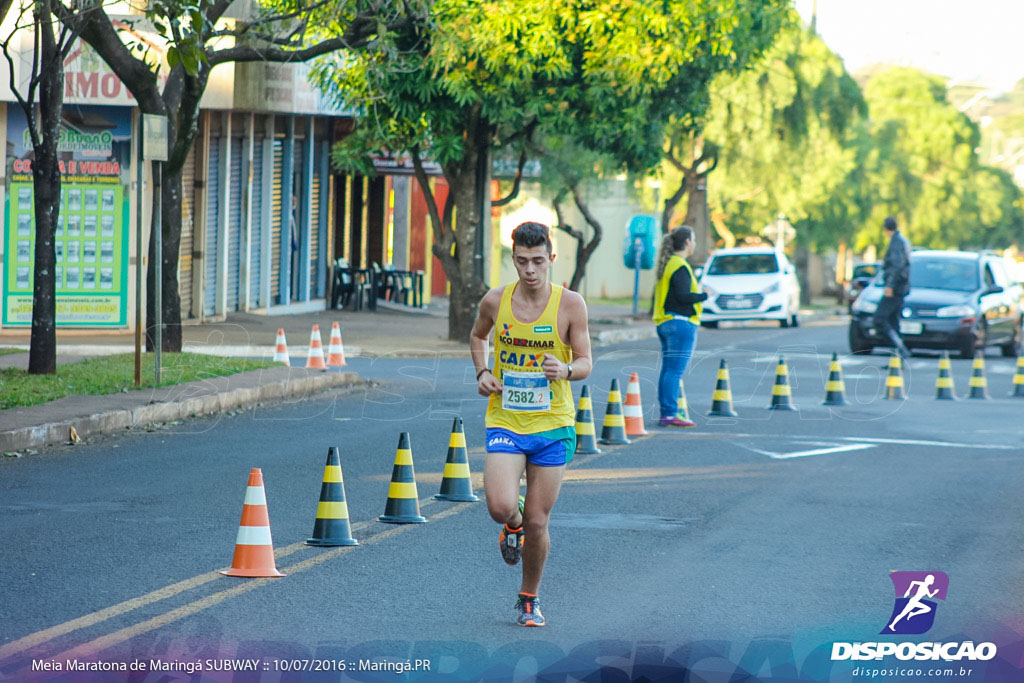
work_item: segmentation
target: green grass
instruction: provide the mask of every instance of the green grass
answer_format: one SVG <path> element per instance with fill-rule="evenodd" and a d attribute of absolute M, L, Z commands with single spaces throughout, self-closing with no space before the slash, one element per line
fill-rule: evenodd
<path fill-rule="evenodd" d="M 41 404 L 74 394 L 91 395 L 106 395 L 134 389 L 134 354 L 128 353 L 88 359 L 59 367 L 55 375 L 31 375 L 21 369 L 0 369 L 0 409 Z M 214 377 L 230 375 L 249 370 L 275 366 L 275 363 L 188 353 L 162 353 L 161 358 L 161 387 Z M 158 386 L 154 383 L 154 354 L 144 354 L 142 361 L 142 389 Z"/>
<path fill-rule="evenodd" d="M 0 356 L 5 355 L 17 354 L 22 353 L 26 353 L 29 351 L 15 348 L 8 348 L 4 347 L 0 349 Z"/>

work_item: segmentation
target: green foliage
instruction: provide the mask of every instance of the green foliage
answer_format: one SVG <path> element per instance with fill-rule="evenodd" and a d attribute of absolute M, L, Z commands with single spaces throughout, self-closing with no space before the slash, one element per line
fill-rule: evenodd
<path fill-rule="evenodd" d="M 695 0 L 652 3 L 615 0 L 521 0 L 498 2 L 475 0 L 437 0 L 432 9 L 432 31 L 407 35 L 403 44 L 417 47 L 417 54 L 397 68 L 387 60 L 371 54 L 323 62 L 317 70 L 318 83 L 334 96 L 363 110 L 359 131 L 339 148 L 334 160 L 347 168 L 361 168 L 357 156 L 368 151 L 407 151 L 418 146 L 449 170 L 463 158 L 466 133 L 474 121 L 485 122 L 497 147 L 513 139 L 531 125 L 538 125 L 547 135 L 570 135 L 581 146 L 610 155 L 630 169 L 648 168 L 658 161 L 665 120 L 672 114 L 681 114 L 701 106 L 706 85 L 717 72 L 737 68 L 767 45 L 781 16 L 782 0 Z"/>
<path fill-rule="evenodd" d="M 134 390 L 134 354 L 129 353 L 93 358 L 58 367 L 56 375 L 31 375 L 20 369 L 8 368 L 0 370 L 0 410 L 18 406 L 38 405 L 73 394 L 92 395 L 116 394 L 124 390 Z M 275 366 L 270 362 L 186 353 L 163 353 L 161 359 L 161 387 Z M 143 354 L 143 388 L 154 388 L 154 354 Z"/>
<path fill-rule="evenodd" d="M 858 234 L 857 244 L 882 243 L 879 224 L 886 214 L 898 215 L 909 238 L 919 246 L 937 248 L 1001 248 L 1020 239 L 1023 216 L 1020 205 L 1020 191 L 1005 172 L 980 165 L 977 154 L 981 136 L 976 125 L 947 100 L 945 83 L 942 79 L 913 69 L 893 67 L 873 74 L 863 89 L 871 110 L 871 133 L 876 145 L 868 163 L 873 172 L 870 179 L 877 201 Z"/>
<path fill-rule="evenodd" d="M 775 44 L 755 67 L 737 76 L 721 78 L 713 84 L 710 111 L 703 137 L 720 148 L 719 165 L 709 179 L 709 202 L 725 214 L 725 222 L 735 235 L 755 234 L 782 212 L 798 229 L 798 233 L 810 244 L 836 242 L 860 214 L 857 184 L 849 184 L 864 160 L 864 153 L 854 143 L 867 109 L 858 85 L 845 70 L 841 61 L 819 38 L 795 23 L 781 32 Z"/>

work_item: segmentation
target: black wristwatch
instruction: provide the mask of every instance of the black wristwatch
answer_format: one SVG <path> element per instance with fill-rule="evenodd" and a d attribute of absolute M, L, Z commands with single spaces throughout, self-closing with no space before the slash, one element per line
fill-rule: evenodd
<path fill-rule="evenodd" d="M 567 371 L 567 375 L 566 380 L 571 380 L 572 371 L 573 371 L 572 365 L 573 364 L 570 363 L 566 364 Z"/>

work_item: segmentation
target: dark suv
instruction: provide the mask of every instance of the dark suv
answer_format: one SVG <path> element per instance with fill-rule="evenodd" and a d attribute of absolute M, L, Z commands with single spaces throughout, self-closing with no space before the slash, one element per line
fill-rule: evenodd
<path fill-rule="evenodd" d="M 958 351 L 961 357 L 968 358 L 989 345 L 999 345 L 1004 356 L 1016 356 L 1021 350 L 1022 322 L 1024 289 L 1010 277 L 1004 258 L 989 252 L 933 251 L 918 250 L 911 253 L 911 284 L 901 312 L 900 331 L 904 343 L 911 349 L 948 349 Z M 873 315 L 883 294 L 884 273 L 879 273 L 857 298 L 851 308 L 849 343 L 853 353 L 868 353 L 876 346 L 891 346 L 874 328 Z"/>

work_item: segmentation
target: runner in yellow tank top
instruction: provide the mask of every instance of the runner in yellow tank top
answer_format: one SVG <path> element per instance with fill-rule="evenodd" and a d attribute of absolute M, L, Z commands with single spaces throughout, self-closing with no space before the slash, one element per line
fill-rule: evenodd
<path fill-rule="evenodd" d="M 486 421 L 487 432 L 484 486 L 490 517 L 502 525 L 498 543 L 504 560 L 512 567 L 522 558 L 522 580 L 516 605 L 519 625 L 544 626 L 537 593 L 550 546 L 548 519 L 559 492 L 565 465 L 575 452 L 575 416 L 569 380 L 581 380 L 590 375 L 592 364 L 586 305 L 581 296 L 547 281 L 554 256 L 547 226 L 524 222 L 513 231 L 513 260 L 520 280 L 514 284 L 490 290 L 480 303 L 478 316 L 469 343 L 481 395 L 489 397 Z M 495 367 L 488 366 L 488 344 L 493 334 Z M 519 496 L 519 481 L 525 470 L 527 481 L 525 500 Z"/>

